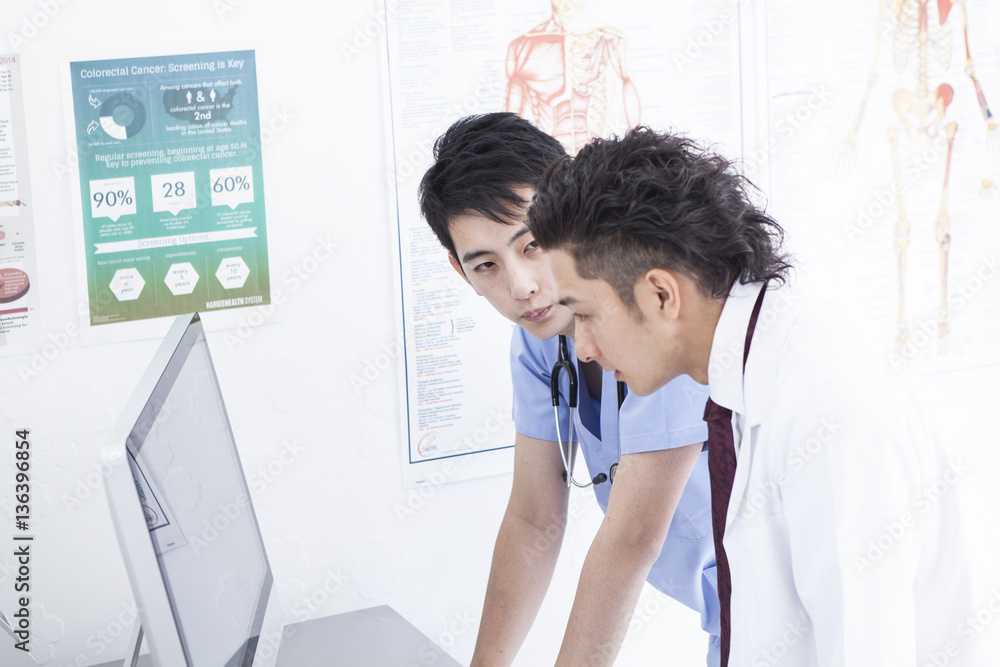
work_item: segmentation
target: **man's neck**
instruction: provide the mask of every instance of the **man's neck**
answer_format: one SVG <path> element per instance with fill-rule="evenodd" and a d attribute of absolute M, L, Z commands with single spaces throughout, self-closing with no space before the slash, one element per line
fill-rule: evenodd
<path fill-rule="evenodd" d="M 727 299 L 723 298 L 720 299 L 705 299 L 704 306 L 696 316 L 689 333 L 689 348 L 691 352 L 691 368 L 687 373 L 697 382 L 706 386 L 709 382 L 709 366 L 713 342 L 720 317 Z"/>

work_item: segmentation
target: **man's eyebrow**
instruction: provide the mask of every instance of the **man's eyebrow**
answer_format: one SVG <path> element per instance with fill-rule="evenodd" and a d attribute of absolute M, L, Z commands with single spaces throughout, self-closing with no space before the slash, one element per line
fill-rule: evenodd
<path fill-rule="evenodd" d="M 561 298 L 558 302 L 559 304 L 565 306 L 571 306 L 579 302 L 578 300 L 572 296 L 568 296 Z"/>
<path fill-rule="evenodd" d="M 489 250 L 475 250 L 466 252 L 462 257 L 462 263 L 464 264 L 470 262 L 479 257 L 493 252 Z M 512 245 L 519 239 L 530 232 L 527 226 L 522 224 L 521 228 L 516 231 L 509 239 L 507 243 L 508 246 Z"/>
<path fill-rule="evenodd" d="M 511 236 L 507 243 L 508 247 L 512 245 L 519 239 L 530 232 L 528 227 L 522 223 L 521 228 Z"/>
<path fill-rule="evenodd" d="M 466 253 L 462 256 L 462 263 L 464 264 L 470 262 L 475 259 L 483 255 L 488 254 L 493 251 L 485 250 L 478 250 L 474 251 L 470 251 Z"/>

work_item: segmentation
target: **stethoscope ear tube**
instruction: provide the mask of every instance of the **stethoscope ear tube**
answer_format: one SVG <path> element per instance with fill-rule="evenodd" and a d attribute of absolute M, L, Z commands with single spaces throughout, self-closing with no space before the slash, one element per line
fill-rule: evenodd
<path fill-rule="evenodd" d="M 565 371 L 568 378 L 568 397 L 569 407 L 574 410 L 577 406 L 578 386 L 578 380 L 575 367 L 569 357 L 567 339 L 565 335 L 558 335 L 558 358 L 552 369 L 550 380 L 550 389 L 553 407 L 559 407 L 559 388 L 558 383 L 560 371 Z"/>

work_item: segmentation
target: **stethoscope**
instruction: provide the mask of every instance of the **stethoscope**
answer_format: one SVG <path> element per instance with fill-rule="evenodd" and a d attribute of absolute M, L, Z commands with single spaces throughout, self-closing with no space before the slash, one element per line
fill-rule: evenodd
<path fill-rule="evenodd" d="M 612 464 L 608 474 L 601 472 L 588 483 L 581 483 L 575 480 L 572 473 L 573 465 L 572 449 L 575 414 L 578 404 L 578 380 L 575 366 L 569 356 L 567 339 L 565 335 L 558 335 L 558 358 L 553 367 L 551 372 L 550 385 L 557 439 L 564 467 L 562 476 L 568 487 L 573 486 L 584 488 L 602 483 L 609 480 L 613 483 L 618 463 Z M 569 422 L 569 437 L 565 444 L 561 437 L 560 421 L 558 412 L 559 402 L 559 375 L 561 371 L 566 371 L 568 378 Z M 618 381 L 616 386 L 619 411 L 625 399 L 625 382 Z"/>

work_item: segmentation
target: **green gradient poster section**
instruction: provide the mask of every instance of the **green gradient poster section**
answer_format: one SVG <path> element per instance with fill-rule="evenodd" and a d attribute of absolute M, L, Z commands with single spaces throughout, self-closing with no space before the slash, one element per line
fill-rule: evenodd
<path fill-rule="evenodd" d="M 270 294 L 256 70 L 253 50 L 231 52 L 70 62 L 82 203 L 90 320 L 95 325 L 270 303 Z"/>

